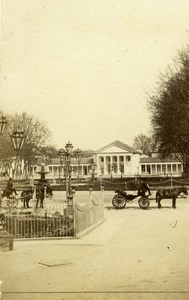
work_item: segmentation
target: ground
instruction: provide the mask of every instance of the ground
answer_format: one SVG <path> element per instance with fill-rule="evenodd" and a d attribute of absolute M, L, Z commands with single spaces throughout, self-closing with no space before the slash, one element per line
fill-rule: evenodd
<path fill-rule="evenodd" d="M 151 201 L 150 209 L 146 210 L 140 209 L 136 200 L 127 205 L 125 209 L 120 210 L 112 209 L 111 200 L 114 194 L 113 192 L 105 192 L 105 221 L 95 229 L 80 239 L 72 239 L 44 241 L 16 241 L 14 250 L 10 251 L 6 248 L 0 248 L 0 282 L 2 279 L 2 299 L 6 300 L 19 299 L 39 300 L 48 299 L 103 299 L 156 300 L 184 300 L 189 299 L 189 253 L 188 249 L 189 241 L 189 220 L 188 216 L 189 206 L 189 197 L 177 199 L 177 209 L 171 209 L 171 200 L 162 200 L 163 209 L 158 209 L 155 201 Z M 54 198 L 47 201 L 58 201 L 61 197 L 58 191 Z M 87 196 L 87 192 L 80 192 L 80 200 Z"/>

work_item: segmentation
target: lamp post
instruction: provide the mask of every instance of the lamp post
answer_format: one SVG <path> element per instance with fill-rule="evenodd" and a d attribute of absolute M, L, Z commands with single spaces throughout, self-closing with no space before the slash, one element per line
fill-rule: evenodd
<path fill-rule="evenodd" d="M 77 149 L 75 152 L 76 159 L 78 166 L 77 170 L 78 170 L 77 182 L 79 182 L 79 168 L 82 157 L 82 153 L 80 149 Z"/>
<path fill-rule="evenodd" d="M 0 119 L 0 134 L 3 134 L 7 123 L 6 118 L 3 116 L 1 116 Z"/>
<path fill-rule="evenodd" d="M 5 129 L 7 122 L 5 117 L 3 116 L 1 116 L 0 119 L 0 135 L 2 135 Z M 2 198 L 1 191 L 1 186 L 0 188 L 0 205 L 1 203 Z"/>
<path fill-rule="evenodd" d="M 63 166 L 65 158 L 65 150 L 61 148 L 58 152 L 59 162 L 60 160 L 61 170 L 63 174 Z M 59 176 L 60 178 L 60 173 Z"/>
<path fill-rule="evenodd" d="M 20 128 L 16 129 L 18 130 L 14 130 L 14 131 L 11 138 L 12 140 L 13 145 L 14 149 L 16 152 L 16 158 L 15 165 L 15 169 L 17 169 L 18 159 L 19 152 L 22 148 L 26 138 L 24 131 Z"/>
<path fill-rule="evenodd" d="M 5 117 L 3 116 L 1 116 L 0 119 L 0 134 L 1 136 L 4 132 L 7 122 Z M 1 164 L 1 169 L 3 165 L 1 161 L 2 166 Z"/>
<path fill-rule="evenodd" d="M 71 175 L 72 171 L 71 162 L 70 160 L 73 148 L 73 145 L 69 142 L 68 142 L 65 147 L 65 149 L 60 149 L 58 153 L 61 165 L 65 164 L 64 165 L 65 168 L 66 185 L 66 193 L 67 203 L 71 194 Z"/>
<path fill-rule="evenodd" d="M 73 149 L 73 145 L 69 142 L 68 142 L 65 147 L 65 160 L 67 179 L 67 198 L 70 197 L 71 193 L 71 175 L 72 171 L 71 162 L 71 156 Z"/>

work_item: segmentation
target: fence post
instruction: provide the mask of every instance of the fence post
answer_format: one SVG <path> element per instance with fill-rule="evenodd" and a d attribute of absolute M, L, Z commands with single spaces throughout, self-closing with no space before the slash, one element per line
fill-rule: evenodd
<path fill-rule="evenodd" d="M 90 216 L 90 227 L 92 225 L 93 221 L 93 208 L 92 205 L 93 207 L 92 200 L 92 190 L 93 192 L 92 186 L 90 186 L 89 191 L 89 202 Z"/>
<path fill-rule="evenodd" d="M 73 215 L 73 236 L 76 237 L 76 220 L 75 205 L 75 194 L 72 194 L 73 199 L 72 202 L 73 200 L 72 204 L 72 208 L 73 212 L 72 211 Z"/>
<path fill-rule="evenodd" d="M 36 195 L 36 187 L 34 184 L 33 188 L 34 188 L 33 198 L 32 196 L 33 200 L 32 202 L 33 202 L 34 211 L 36 211 L 37 202 Z"/>
<path fill-rule="evenodd" d="M 102 186 L 101 189 L 101 193 L 102 205 L 101 203 L 102 216 L 104 216 L 104 186 Z"/>

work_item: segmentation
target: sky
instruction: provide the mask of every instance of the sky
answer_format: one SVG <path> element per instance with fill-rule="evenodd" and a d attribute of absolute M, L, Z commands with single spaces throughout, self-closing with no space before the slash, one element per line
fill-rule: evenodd
<path fill-rule="evenodd" d="M 150 134 L 150 115 L 147 108 L 148 94 L 153 92 L 157 84 L 159 74 L 164 72 L 168 65 L 172 65 L 179 50 L 187 45 L 189 37 L 189 0 L 39 0 L 1 0 L 1 46 L 0 109 L 5 113 L 17 113 L 26 112 L 33 115 L 46 124 L 52 133 L 52 143 L 58 148 L 63 148 L 68 141 L 72 142 L 74 148 L 97 150 L 117 139 L 131 146 L 134 138 L 139 134 Z"/>

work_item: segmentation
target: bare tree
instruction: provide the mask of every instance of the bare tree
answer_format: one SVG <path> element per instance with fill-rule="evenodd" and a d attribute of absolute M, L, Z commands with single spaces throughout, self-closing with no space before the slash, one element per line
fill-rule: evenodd
<path fill-rule="evenodd" d="M 143 154 L 150 155 L 150 152 L 151 154 L 153 148 L 153 144 L 152 137 L 147 136 L 144 134 L 141 134 L 137 135 L 134 139 L 133 144 L 133 148 L 141 150 Z"/>
<path fill-rule="evenodd" d="M 165 76 L 160 75 L 160 81 L 156 90 L 150 97 L 149 102 L 149 108 L 152 116 L 151 120 L 155 138 L 163 157 L 168 155 L 174 153 L 183 164 L 184 171 L 185 175 L 189 173 L 189 45 L 184 50 L 180 51 L 174 63 L 173 67 L 168 69 Z"/>
<path fill-rule="evenodd" d="M 20 114 L 10 115 L 7 116 L 8 124 L 5 132 L 1 137 L 1 149 L 2 157 L 7 157 L 14 156 L 15 154 L 14 150 L 11 143 L 11 137 L 14 130 L 18 129 L 18 126 L 24 130 L 26 138 L 23 147 L 20 152 L 20 156 L 25 160 L 32 160 L 32 159 L 38 151 L 44 147 L 49 145 L 50 141 L 51 134 L 49 130 L 45 124 L 33 116 L 28 114 L 24 112 L 24 113 Z"/>

